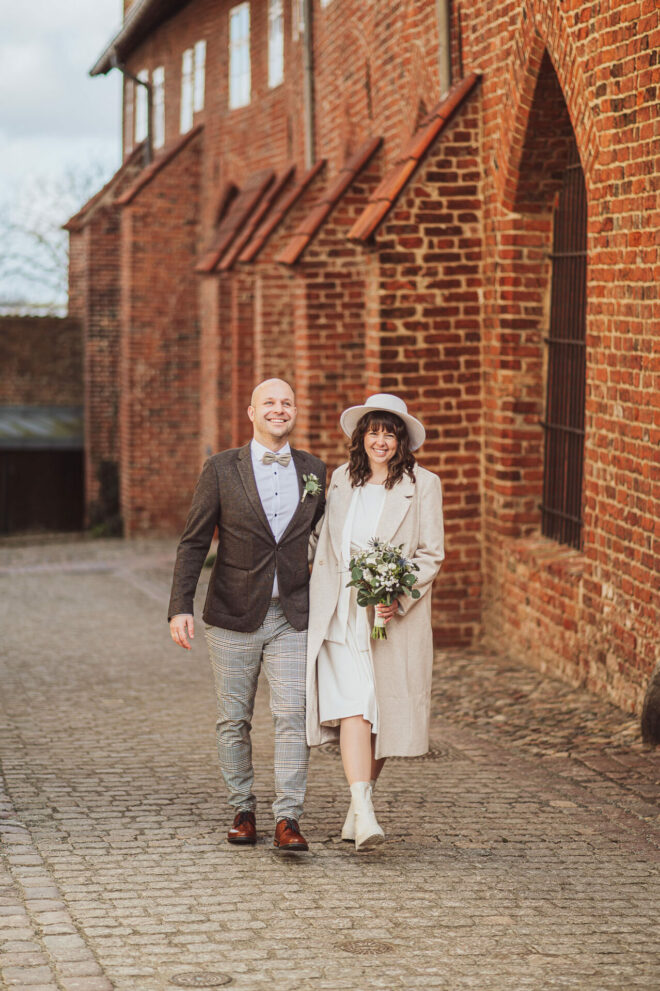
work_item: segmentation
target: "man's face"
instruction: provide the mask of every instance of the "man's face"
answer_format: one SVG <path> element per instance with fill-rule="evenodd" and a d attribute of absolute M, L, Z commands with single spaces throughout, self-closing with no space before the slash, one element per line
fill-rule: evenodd
<path fill-rule="evenodd" d="M 265 447 L 277 451 L 285 444 L 295 424 L 297 413 L 293 391 L 287 383 L 281 380 L 273 379 L 263 383 L 256 388 L 252 397 L 252 403 L 248 409 L 248 415 L 253 425 L 254 438 Z"/>

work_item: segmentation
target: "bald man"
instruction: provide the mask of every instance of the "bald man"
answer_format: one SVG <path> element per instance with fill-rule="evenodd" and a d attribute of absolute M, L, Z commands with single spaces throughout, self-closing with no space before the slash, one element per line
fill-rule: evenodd
<path fill-rule="evenodd" d="M 216 735 L 220 763 L 234 817 L 226 839 L 234 845 L 255 845 L 257 838 L 251 743 L 251 724 L 258 679 L 262 664 L 269 682 L 275 733 L 275 828 L 274 847 L 290 852 L 309 849 L 300 831 L 309 756 L 305 728 L 305 664 L 308 612 L 308 549 L 310 534 L 325 511 L 325 466 L 316 456 L 290 447 L 288 439 L 296 423 L 295 397 L 291 386 L 281 379 L 269 379 L 256 386 L 247 413 L 253 425 L 253 439 L 246 446 L 216 454 L 207 460 L 197 484 L 186 526 L 178 547 L 168 617 L 173 641 L 189 651 L 194 634 L 193 601 L 198 579 L 217 526 L 219 542 L 203 613 L 206 637 L 215 680 L 217 711 Z"/>

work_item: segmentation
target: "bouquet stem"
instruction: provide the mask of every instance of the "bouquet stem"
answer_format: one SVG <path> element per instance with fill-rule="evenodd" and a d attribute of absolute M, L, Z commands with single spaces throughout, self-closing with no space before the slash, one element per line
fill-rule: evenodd
<path fill-rule="evenodd" d="M 386 625 L 384 619 L 376 613 L 371 634 L 371 639 L 387 639 Z"/>

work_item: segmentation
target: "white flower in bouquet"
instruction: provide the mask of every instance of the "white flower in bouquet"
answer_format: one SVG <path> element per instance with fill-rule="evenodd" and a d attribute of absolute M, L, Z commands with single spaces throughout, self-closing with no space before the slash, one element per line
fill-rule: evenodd
<path fill-rule="evenodd" d="M 357 587 L 357 604 L 364 607 L 371 605 L 390 605 L 394 599 L 404 594 L 409 595 L 414 599 L 418 599 L 421 593 L 413 587 L 418 580 L 414 572 L 419 571 L 419 567 L 402 554 L 403 545 L 395 546 L 382 541 L 378 538 L 372 538 L 369 542 L 369 549 L 353 557 L 350 562 L 351 580 L 346 587 Z M 377 614 L 371 634 L 372 639 L 386 639 L 387 635 L 384 621 Z"/>

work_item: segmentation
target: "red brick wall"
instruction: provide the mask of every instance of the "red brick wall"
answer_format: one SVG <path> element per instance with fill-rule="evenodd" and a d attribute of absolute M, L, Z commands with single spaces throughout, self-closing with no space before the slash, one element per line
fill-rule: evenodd
<path fill-rule="evenodd" d="M 297 443 L 311 450 L 326 462 L 330 471 L 346 460 L 346 439 L 339 427 L 340 414 L 346 407 L 362 403 L 366 395 L 366 309 L 368 264 L 363 251 L 346 240 L 347 234 L 382 177 L 382 153 L 378 152 L 354 181 L 295 266 L 294 337 L 298 415 Z"/>
<path fill-rule="evenodd" d="M 648 0 L 454 0 L 453 68 L 483 73 L 482 84 L 439 140 L 371 247 L 355 247 L 344 238 L 378 178 L 374 171 L 360 178 L 292 271 L 272 260 L 299 220 L 292 212 L 257 261 L 223 276 L 190 276 L 193 262 L 212 241 L 219 190 L 262 168 L 303 164 L 301 43 L 291 40 L 291 3 L 285 2 L 286 83 L 271 92 L 266 86 L 265 4 L 252 3 L 253 99 L 249 108 L 227 112 L 227 1 L 193 0 L 130 57 L 132 71 L 165 65 L 168 146 L 178 137 L 181 52 L 203 37 L 208 45 L 204 146 L 198 166 L 192 148 L 168 166 L 127 210 L 122 253 L 124 299 L 122 457 L 129 531 L 180 529 L 202 456 L 246 437 L 245 404 L 252 382 L 272 373 L 295 379 L 300 417 L 295 442 L 326 457 L 331 467 L 345 457 L 337 422 L 341 408 L 380 388 L 400 391 L 431 430 L 420 458 L 444 479 L 449 555 L 439 583 L 435 628 L 442 639 L 464 643 L 479 632 L 520 658 L 599 691 L 629 709 L 637 706 L 657 654 L 657 474 L 659 374 L 654 350 L 658 323 L 656 72 L 660 13 Z M 336 0 L 325 9 L 314 3 L 316 157 L 328 157 L 326 185 L 368 135 L 383 135 L 379 175 L 396 159 L 419 120 L 439 99 L 435 0 L 387 0 L 378 4 Z M 558 178 L 574 141 L 584 170 L 588 197 L 587 378 L 583 548 L 572 552 L 539 537 L 545 361 L 552 206 Z M 174 486 L 154 481 L 166 455 L 166 438 L 187 457 Z"/>
<path fill-rule="evenodd" d="M 81 327 L 78 319 L 51 317 L 7 317 L 0 317 L 0 405 L 55 406 L 83 405 L 83 347 Z"/>
<path fill-rule="evenodd" d="M 438 139 L 375 236 L 372 301 L 368 321 L 369 391 L 389 391 L 401 395 L 425 424 L 428 438 L 417 456 L 422 465 L 439 474 L 443 485 L 447 556 L 434 600 L 434 624 L 438 643 L 470 643 L 481 628 L 481 439 L 482 435 L 480 321 L 482 285 L 481 174 L 479 159 L 480 97 L 478 90 L 462 107 Z"/>
<path fill-rule="evenodd" d="M 198 278 L 193 269 L 199 250 L 199 183 L 203 134 L 197 134 L 122 210 L 122 278 L 120 384 L 121 503 L 126 534 L 178 531 L 185 516 L 198 470 L 200 333 L 198 309 Z"/>
<path fill-rule="evenodd" d="M 657 608 L 653 602 L 658 550 L 651 535 L 659 506 L 651 468 L 657 455 L 657 415 L 651 396 L 658 391 L 658 373 L 650 358 L 658 320 L 657 257 L 652 231 L 657 229 L 657 169 L 651 151 L 654 94 L 650 76 L 660 38 L 657 9 L 651 4 L 510 3 L 488 10 L 486 4 L 462 5 L 469 63 L 483 70 L 484 129 L 481 155 L 484 166 L 486 252 L 482 322 L 484 369 L 485 446 L 484 455 L 484 628 L 489 639 L 535 665 L 592 688 L 629 709 L 639 707 L 646 680 L 657 657 Z M 550 242 L 551 164 L 567 132 L 542 54 L 548 51 L 584 167 L 588 195 L 587 380 L 583 550 L 569 551 L 538 537 L 541 444 L 538 416 L 543 407 L 543 336 L 547 323 L 547 264 L 543 255 Z M 543 137 L 547 118 L 554 118 L 552 146 Z M 535 187 L 542 204 L 529 202 Z M 534 187 L 541 169 L 545 182 Z"/>

